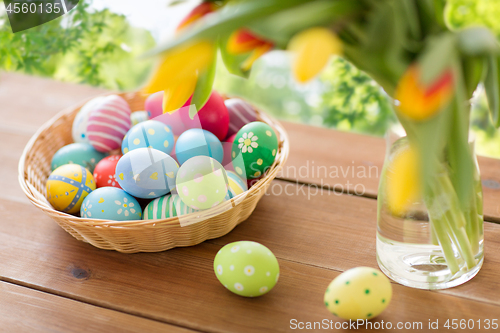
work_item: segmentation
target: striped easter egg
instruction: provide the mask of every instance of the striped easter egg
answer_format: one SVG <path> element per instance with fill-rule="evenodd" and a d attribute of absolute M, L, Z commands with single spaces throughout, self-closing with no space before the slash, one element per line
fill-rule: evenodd
<path fill-rule="evenodd" d="M 121 147 L 122 139 L 131 127 L 131 111 L 127 102 L 119 96 L 115 95 L 111 95 L 106 97 L 90 115 L 87 126 L 87 135 L 91 145 L 98 151 L 103 152 L 107 152 Z"/>
<path fill-rule="evenodd" d="M 177 194 L 167 194 L 167 195 L 157 198 L 150 202 L 146 207 L 143 214 L 143 220 L 154 219 L 161 219 L 185 215 L 196 211 L 185 204 L 184 204 L 180 198 Z"/>
<path fill-rule="evenodd" d="M 251 122 L 256 121 L 256 113 L 252 106 L 248 103 L 240 99 L 236 98 L 232 98 L 227 100 L 224 102 L 227 108 L 229 115 L 230 120 L 229 123 L 229 127 L 227 135 L 228 138 L 239 131 L 243 126 Z"/>
<path fill-rule="evenodd" d="M 228 196 L 229 198 L 233 198 L 238 195 L 248 190 L 248 187 L 246 181 L 239 177 L 235 172 L 231 171 L 226 171 L 226 172 L 228 179 Z"/>

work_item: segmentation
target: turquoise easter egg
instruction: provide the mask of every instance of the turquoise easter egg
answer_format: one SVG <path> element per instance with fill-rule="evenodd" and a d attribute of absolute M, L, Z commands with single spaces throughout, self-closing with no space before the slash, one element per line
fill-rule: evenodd
<path fill-rule="evenodd" d="M 196 156 L 184 162 L 177 173 L 176 184 L 177 192 L 185 204 L 196 210 L 212 208 L 225 200 L 228 189 L 226 172 L 220 163 L 211 157 L 205 156 Z"/>
<path fill-rule="evenodd" d="M 224 155 L 222 144 L 216 136 L 210 132 L 202 129 L 193 128 L 182 133 L 177 140 L 175 150 L 176 157 L 180 164 L 182 164 L 186 161 L 195 156 L 209 156 L 221 163 L 223 162 L 223 153 Z"/>
<path fill-rule="evenodd" d="M 123 154 L 138 148 L 153 148 L 168 154 L 174 149 L 174 136 L 170 127 L 156 120 L 147 120 L 134 126 L 128 131 L 123 140 L 121 148 Z"/>
<path fill-rule="evenodd" d="M 277 260 L 273 253 L 265 246 L 255 242 L 249 241 L 240 241 L 228 244 L 219 250 L 214 260 L 213 266 L 217 279 L 230 291 L 241 296 L 250 297 L 254 297 L 263 295 L 270 291 L 276 284 L 279 278 L 279 265 Z"/>
<path fill-rule="evenodd" d="M 80 212 L 81 217 L 87 218 L 119 221 L 134 220 L 140 220 L 142 214 L 140 205 L 136 199 L 123 190 L 115 187 L 103 187 L 95 190 L 86 197 L 81 205 Z"/>
<path fill-rule="evenodd" d="M 59 167 L 65 164 L 75 164 L 80 165 L 86 168 L 91 172 L 93 172 L 96 165 L 102 159 L 107 156 L 105 153 L 99 152 L 91 145 L 88 143 L 72 143 L 61 148 L 55 153 L 52 159 L 51 166 L 52 171 Z"/>
<path fill-rule="evenodd" d="M 172 157 L 165 153 L 156 149 L 150 148 L 137 148 L 127 153 L 121 157 L 116 166 L 116 178 L 121 188 L 136 197 L 146 199 L 153 199 L 164 195 L 170 192 L 175 186 L 175 180 L 179 167 L 176 161 Z"/>
<path fill-rule="evenodd" d="M 239 177 L 235 172 L 231 171 L 226 171 L 228 179 L 228 192 L 229 198 L 233 198 L 238 195 L 248 190 L 248 186 L 246 181 Z"/>
<path fill-rule="evenodd" d="M 94 190 L 97 188 L 91 172 L 82 166 L 75 164 L 66 164 L 59 167 L 52 172 L 49 177 L 46 184 L 47 199 L 52 206 L 57 210 L 72 214 L 78 212 L 85 197 Z"/>
<path fill-rule="evenodd" d="M 177 194 L 167 194 L 167 195 L 157 198 L 152 201 L 148 204 L 144 210 L 143 217 L 144 220 L 153 219 L 163 219 L 167 218 L 180 216 L 188 214 L 196 211 L 190 207 L 183 202 Z"/>
<path fill-rule="evenodd" d="M 274 162 L 278 149 L 278 139 L 273 129 L 267 124 L 262 122 L 256 121 L 243 126 L 238 132 L 234 140 L 232 151 L 233 165 L 235 170 L 239 176 L 249 179 L 260 178 Z"/>

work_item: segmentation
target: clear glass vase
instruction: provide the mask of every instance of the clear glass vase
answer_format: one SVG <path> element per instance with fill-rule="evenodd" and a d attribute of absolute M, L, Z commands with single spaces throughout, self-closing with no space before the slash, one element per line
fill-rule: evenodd
<path fill-rule="evenodd" d="M 471 141 L 471 152 L 475 167 L 474 172 L 474 193 L 466 209 L 459 202 L 450 180 L 449 172 L 444 164 L 441 172 L 433 178 L 432 190 L 410 204 L 410 208 L 402 214 L 394 214 L 388 205 L 387 171 L 394 159 L 408 144 L 407 139 L 392 132 L 387 137 L 387 153 L 379 185 L 377 221 L 377 261 L 382 271 L 393 280 L 407 286 L 423 289 L 442 289 L 456 286 L 466 282 L 477 274 L 483 263 L 483 207 L 482 190 L 476 156 Z"/>

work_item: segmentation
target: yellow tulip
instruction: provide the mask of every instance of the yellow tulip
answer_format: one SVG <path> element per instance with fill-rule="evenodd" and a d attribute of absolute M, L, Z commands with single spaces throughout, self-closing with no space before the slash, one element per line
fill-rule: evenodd
<path fill-rule="evenodd" d="M 328 29 L 319 27 L 315 27 L 303 31 L 295 35 L 290 41 L 287 48 L 295 54 L 295 58 L 292 66 L 292 70 L 295 77 L 299 82 L 303 83 L 308 81 L 315 77 L 327 64 L 331 55 L 335 54 L 339 55 L 342 54 L 342 43 L 338 37 Z"/>
<path fill-rule="evenodd" d="M 215 52 L 213 43 L 204 40 L 200 40 L 181 45 L 163 54 L 161 61 L 154 73 L 149 82 L 143 90 L 144 93 L 149 94 L 164 90 L 168 90 L 175 87 L 179 86 L 181 82 L 192 79 L 192 77 L 209 66 L 213 60 Z"/>
<path fill-rule="evenodd" d="M 415 148 L 410 146 L 396 154 L 388 166 L 386 173 L 386 197 L 389 210 L 396 216 L 400 216 L 409 210 L 410 206 L 421 198 L 421 186 L 420 163 L 419 156 Z"/>
<path fill-rule="evenodd" d="M 188 78 L 187 78 L 175 86 L 169 88 L 164 91 L 163 106 L 163 113 L 173 113 L 184 105 L 189 98 L 194 92 L 196 86 L 197 80 L 197 75 L 194 75 Z"/>

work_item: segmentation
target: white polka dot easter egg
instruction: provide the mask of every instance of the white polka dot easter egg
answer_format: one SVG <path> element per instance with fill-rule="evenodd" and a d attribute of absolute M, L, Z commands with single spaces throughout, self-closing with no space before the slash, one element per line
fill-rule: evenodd
<path fill-rule="evenodd" d="M 83 106 L 81 108 L 75 117 L 72 126 L 72 137 L 74 142 L 79 143 L 90 143 L 87 134 L 87 124 L 91 113 L 96 107 L 99 103 L 103 101 L 104 97 L 100 96 L 93 99 L 89 101 Z"/>
<path fill-rule="evenodd" d="M 103 187 L 97 189 L 88 195 L 84 200 L 81 206 L 80 212 L 80 216 L 86 218 L 120 221 L 133 220 L 140 220 L 142 215 L 141 208 L 137 200 L 125 191 L 121 189 L 113 187 Z"/>
<path fill-rule="evenodd" d="M 196 210 L 207 209 L 216 206 L 225 200 L 228 189 L 226 172 L 220 163 L 211 157 L 205 156 L 196 156 L 186 161 L 180 168 L 176 180 L 176 185 L 177 191 L 183 202 L 187 205 Z"/>
<path fill-rule="evenodd" d="M 115 95 L 111 95 L 105 97 L 96 107 L 91 113 L 88 122 L 86 131 L 90 142 L 95 149 L 102 152 L 108 152 L 115 149 L 120 148 L 123 138 L 131 126 L 131 122 L 130 118 L 131 112 L 129 105 L 122 97 Z"/>
<path fill-rule="evenodd" d="M 139 148 L 131 151 L 121 157 L 116 166 L 116 178 L 121 188 L 136 197 L 146 199 L 152 199 L 169 193 L 175 186 L 175 181 L 179 167 L 177 163 L 172 157 L 165 153 L 156 149 L 150 148 Z"/>
<path fill-rule="evenodd" d="M 238 132 L 235 138 L 232 150 L 233 166 L 239 176 L 244 176 L 248 179 L 258 178 L 267 171 L 267 170 L 274 162 L 278 149 L 278 139 L 273 129 L 267 124 L 262 122 L 256 121 L 243 126 Z"/>
<path fill-rule="evenodd" d="M 132 126 L 134 126 L 142 122 L 149 120 L 149 115 L 147 111 L 134 111 L 136 112 L 132 112 L 130 117 Z"/>
<path fill-rule="evenodd" d="M 202 129 L 189 129 L 181 134 L 177 140 L 175 148 L 175 155 L 180 164 L 182 164 L 189 159 L 195 156 L 208 156 L 213 158 L 222 164 L 224 154 L 222 144 L 216 136 L 210 132 Z"/>
<path fill-rule="evenodd" d="M 231 171 L 226 171 L 228 179 L 228 186 L 229 184 L 228 192 L 229 198 L 233 198 L 238 195 L 248 190 L 247 182 L 238 176 L 235 172 Z"/>
<path fill-rule="evenodd" d="M 228 244 L 221 249 L 217 254 L 214 260 L 214 269 L 217 279 L 230 291 L 241 296 L 250 297 L 254 297 L 263 295 L 270 291 L 276 284 L 279 278 L 279 265 L 277 260 L 273 253 L 266 247 L 258 243 L 250 241 L 241 241 Z"/>
<path fill-rule="evenodd" d="M 61 166 L 65 164 L 77 164 L 85 167 L 91 172 L 93 172 L 96 165 L 99 161 L 106 157 L 106 153 L 99 152 L 93 148 L 91 144 L 85 143 L 74 143 L 65 146 L 59 149 L 54 155 L 51 162 L 51 169 L 52 171 Z"/>
<path fill-rule="evenodd" d="M 139 148 L 153 148 L 168 154 L 174 149 L 174 136 L 170 127 L 156 120 L 147 120 L 149 121 L 142 122 L 132 127 L 125 136 L 122 143 L 122 153 L 125 154 L 132 150 Z"/>
<path fill-rule="evenodd" d="M 51 173 L 47 181 L 46 186 L 47 198 L 49 202 L 56 210 L 72 214 L 79 212 L 81 204 L 86 196 L 94 190 L 96 189 L 95 181 L 91 173 L 85 167 L 75 164 L 67 164 L 59 167 Z"/>
<path fill-rule="evenodd" d="M 155 199 L 148 204 L 144 210 L 143 217 L 144 220 L 153 219 L 163 219 L 171 217 L 181 216 L 195 212 L 195 210 L 183 203 L 179 196 L 176 194 L 168 194 L 166 195 Z"/>
<path fill-rule="evenodd" d="M 229 129 L 227 135 L 229 137 L 235 134 L 245 125 L 251 122 L 256 121 L 256 113 L 252 106 L 248 103 L 238 98 L 231 98 L 224 101 L 227 108 L 229 115 Z"/>
<path fill-rule="evenodd" d="M 391 300 L 392 296 L 392 286 L 388 279 L 383 273 L 376 269 L 368 267 L 357 267 L 344 272 L 335 278 L 330 284 L 326 290 L 324 298 L 325 305 L 330 312 L 335 315 L 346 320 L 370 319 L 374 318 L 383 312 Z"/>

